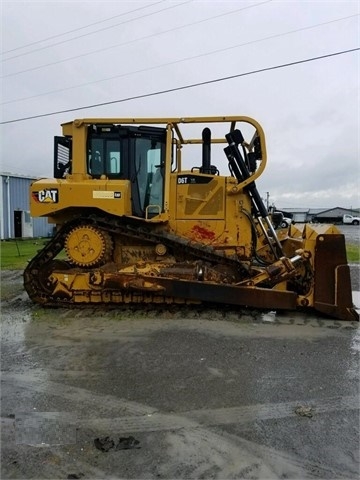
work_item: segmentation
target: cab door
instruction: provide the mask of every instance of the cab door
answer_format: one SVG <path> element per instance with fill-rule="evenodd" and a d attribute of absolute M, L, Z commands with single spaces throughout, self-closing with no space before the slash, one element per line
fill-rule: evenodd
<path fill-rule="evenodd" d="M 165 139 L 166 141 L 165 129 L 153 128 L 146 128 L 143 132 L 140 127 L 133 136 L 130 147 L 132 162 L 130 178 L 131 182 L 133 215 L 143 218 L 151 218 L 162 213 L 164 208 L 164 182 L 165 160 Z"/>

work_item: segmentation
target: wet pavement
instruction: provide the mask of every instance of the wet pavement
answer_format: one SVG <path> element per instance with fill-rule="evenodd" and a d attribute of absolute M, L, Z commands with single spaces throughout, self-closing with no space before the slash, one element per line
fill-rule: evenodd
<path fill-rule="evenodd" d="M 31 304 L 23 291 L 21 272 L 3 271 L 2 278 L 1 478 L 48 479 L 82 478 L 87 479 L 181 479 L 283 478 L 359 479 L 359 361 L 360 337 L 358 324 L 327 319 L 313 314 L 177 307 L 157 310 L 103 309 L 45 309 Z M 352 273 L 357 287 L 359 268 L 354 266 Z M 355 303 L 360 300 L 359 293 L 354 294 Z"/>

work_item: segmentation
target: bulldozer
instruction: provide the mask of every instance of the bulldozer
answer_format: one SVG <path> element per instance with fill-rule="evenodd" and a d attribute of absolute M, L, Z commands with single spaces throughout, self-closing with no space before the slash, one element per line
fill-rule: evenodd
<path fill-rule="evenodd" d="M 344 236 L 334 225 L 292 224 L 283 229 L 281 214 L 269 212 L 256 186 L 256 181 L 265 169 L 267 161 L 265 137 L 262 127 L 256 120 L 246 116 L 163 118 L 84 118 L 62 124 L 62 135 L 54 138 L 54 176 L 33 181 L 30 188 L 31 216 L 46 217 L 53 226 L 54 235 L 28 264 L 24 272 L 24 286 L 32 302 L 47 306 L 65 306 L 99 304 L 217 304 L 235 307 L 278 310 L 311 309 L 334 318 L 353 321 L 360 319 L 352 301 L 350 271 L 347 261 Z M 225 169 L 229 171 L 225 177 L 221 172 Z"/>

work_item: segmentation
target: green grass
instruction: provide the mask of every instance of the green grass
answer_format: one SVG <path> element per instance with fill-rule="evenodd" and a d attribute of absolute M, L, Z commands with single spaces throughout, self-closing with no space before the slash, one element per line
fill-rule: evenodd
<path fill-rule="evenodd" d="M 359 245 L 351 244 L 347 245 L 346 244 L 347 258 L 349 263 L 353 263 L 360 262 L 360 250 Z"/>
<path fill-rule="evenodd" d="M 36 255 L 37 251 L 42 249 L 49 239 L 44 238 L 40 239 L 21 240 L 13 241 L 15 240 L 1 241 L 0 245 L 1 251 L 1 270 L 8 269 L 24 269 L 30 259 L 31 259 Z M 350 244 L 346 246 L 348 262 L 353 263 L 360 262 L 360 249 L 358 245 Z"/>
<path fill-rule="evenodd" d="M 0 247 L 1 249 L 1 270 L 6 269 L 23 269 L 27 266 L 28 261 L 34 257 L 38 251 L 42 249 L 48 240 L 48 239 L 28 239 L 26 240 L 17 240 L 1 241 Z"/>

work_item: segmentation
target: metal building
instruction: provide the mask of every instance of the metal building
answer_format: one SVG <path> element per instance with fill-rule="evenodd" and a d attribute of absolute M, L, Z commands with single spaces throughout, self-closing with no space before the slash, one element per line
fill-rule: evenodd
<path fill-rule="evenodd" d="M 0 173 L 0 239 L 43 237 L 51 236 L 52 228 L 48 223 L 46 218 L 31 218 L 29 208 L 29 190 L 30 184 L 37 178 L 7 173 Z"/>
<path fill-rule="evenodd" d="M 309 222 L 320 223 L 327 223 L 342 224 L 342 219 L 344 214 L 349 214 L 355 216 L 359 216 L 359 209 L 349 209 L 341 207 L 334 207 L 334 208 L 323 210 L 325 209 L 303 208 L 290 208 L 276 209 L 282 212 L 284 216 L 288 216 L 292 218 L 295 223 L 305 223 Z"/>
<path fill-rule="evenodd" d="M 293 222 L 296 223 L 305 223 L 308 221 L 308 217 L 309 209 L 307 208 L 284 208 L 282 209 L 277 209 L 280 211 L 284 214 L 284 216 L 292 218 Z"/>
<path fill-rule="evenodd" d="M 313 217 L 313 222 L 328 223 L 342 223 L 343 215 L 348 214 L 354 216 L 359 216 L 359 209 L 348 209 L 341 207 L 335 207 L 330 209 L 319 211 Z"/>

